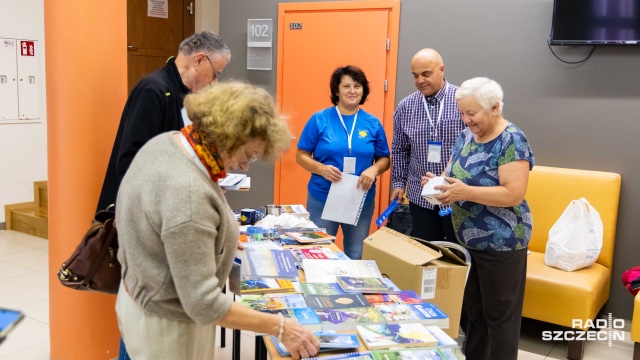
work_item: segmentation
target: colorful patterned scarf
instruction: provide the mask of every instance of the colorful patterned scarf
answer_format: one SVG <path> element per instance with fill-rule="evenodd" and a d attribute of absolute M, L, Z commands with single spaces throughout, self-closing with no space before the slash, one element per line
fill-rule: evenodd
<path fill-rule="evenodd" d="M 206 143 L 197 132 L 193 128 L 191 124 L 181 130 L 182 133 L 186 138 L 203 164 L 212 180 L 217 184 L 219 179 L 223 179 L 227 175 L 221 158 L 215 145 Z"/>

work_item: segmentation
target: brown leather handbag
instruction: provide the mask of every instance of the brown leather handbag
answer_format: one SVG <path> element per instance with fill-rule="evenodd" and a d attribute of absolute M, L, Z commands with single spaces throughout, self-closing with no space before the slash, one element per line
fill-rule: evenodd
<path fill-rule="evenodd" d="M 69 259 L 62 264 L 58 274 L 59 280 L 63 285 L 72 289 L 117 294 L 121 278 L 121 266 L 117 259 L 118 243 L 114 212 L 107 210 L 97 212 L 91 226 Z"/>

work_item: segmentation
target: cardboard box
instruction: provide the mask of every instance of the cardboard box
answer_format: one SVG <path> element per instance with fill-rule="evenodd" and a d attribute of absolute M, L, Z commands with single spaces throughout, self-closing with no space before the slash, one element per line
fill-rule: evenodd
<path fill-rule="evenodd" d="M 442 193 L 442 190 L 438 190 L 434 189 L 435 186 L 444 185 L 450 185 L 444 178 L 446 177 L 438 176 L 432 178 L 423 186 L 421 194 L 422 197 L 429 202 L 434 205 L 440 205 L 440 202 L 434 197 L 437 195 Z"/>
<path fill-rule="evenodd" d="M 449 316 L 449 329 L 442 329 L 453 338 L 457 338 L 465 283 L 467 274 L 467 264 L 447 249 L 425 242 L 425 243 L 385 227 L 384 226 L 364 240 L 363 254 L 362 259 L 375 260 L 382 274 L 388 276 L 400 289 L 416 291 L 425 301 L 433 303 Z"/>

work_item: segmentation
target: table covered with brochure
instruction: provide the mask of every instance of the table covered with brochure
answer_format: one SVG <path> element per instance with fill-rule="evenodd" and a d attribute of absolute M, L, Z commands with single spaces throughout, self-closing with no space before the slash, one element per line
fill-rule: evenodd
<path fill-rule="evenodd" d="M 235 301 L 259 311 L 282 314 L 310 328 L 321 342 L 321 348 L 316 358 L 324 360 L 335 359 L 459 359 L 456 355 L 457 342 L 440 329 L 449 327 L 449 317 L 435 305 L 425 301 L 412 290 L 400 290 L 390 279 L 383 277 L 374 260 L 351 260 L 331 241 L 331 237 L 322 235 L 324 229 L 278 229 L 266 230 L 256 237 L 249 235 L 244 250 L 239 252 L 236 260 L 239 280 L 229 286 L 231 291 L 239 295 Z M 286 348 L 272 336 L 263 336 L 264 344 L 271 360 L 291 359 Z M 260 231 L 254 230 L 246 232 L 254 234 Z M 307 241 L 316 239 L 316 243 Z"/>

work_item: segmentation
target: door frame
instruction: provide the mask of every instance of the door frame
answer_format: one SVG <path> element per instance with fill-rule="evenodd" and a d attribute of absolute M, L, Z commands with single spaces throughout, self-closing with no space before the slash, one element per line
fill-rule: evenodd
<path fill-rule="evenodd" d="M 386 133 L 388 143 L 391 144 L 393 132 L 393 114 L 395 106 L 396 79 L 397 67 L 400 12 L 400 0 L 373 0 L 369 1 L 346 1 L 299 3 L 278 3 L 278 35 L 276 89 L 276 103 L 280 108 L 283 94 L 284 40 L 286 25 L 284 21 L 286 13 L 322 11 L 331 10 L 356 10 L 365 9 L 388 10 L 389 17 L 388 26 L 389 49 L 386 53 L 386 63 L 385 78 L 387 82 L 387 89 L 384 93 L 384 109 L 381 121 Z M 379 190 L 376 196 L 378 206 L 374 219 L 389 205 L 390 185 L 390 169 L 381 176 L 377 186 Z M 274 165 L 274 204 L 280 204 L 280 182 L 282 169 L 280 160 Z"/>

